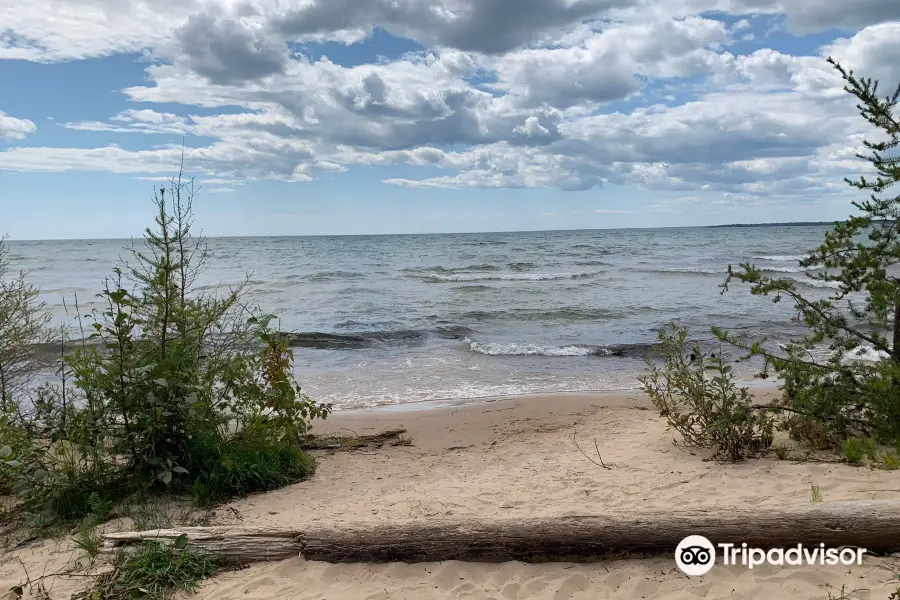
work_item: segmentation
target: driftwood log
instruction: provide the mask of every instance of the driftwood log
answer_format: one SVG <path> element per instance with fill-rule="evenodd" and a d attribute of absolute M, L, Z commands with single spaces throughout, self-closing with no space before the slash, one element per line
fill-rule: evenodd
<path fill-rule="evenodd" d="M 349 524 L 310 523 L 293 528 L 192 527 L 180 529 L 105 534 L 105 551 L 110 552 L 150 539 L 169 544 L 184 534 L 190 548 L 231 564 L 278 560 L 299 556 L 309 560 L 332 562 L 426 562 L 448 560 L 495 562 L 517 560 L 529 562 L 588 561 L 612 558 L 659 555 L 673 552 L 680 541 L 688 535 L 705 535 L 713 544 L 746 542 L 751 547 L 769 548 L 824 544 L 829 547 L 849 546 L 865 548 L 871 552 L 892 552 L 900 550 L 900 500 L 817 503 L 789 506 L 733 506 L 699 507 L 693 510 L 645 511 L 617 514 L 525 518 L 393 521 Z"/>

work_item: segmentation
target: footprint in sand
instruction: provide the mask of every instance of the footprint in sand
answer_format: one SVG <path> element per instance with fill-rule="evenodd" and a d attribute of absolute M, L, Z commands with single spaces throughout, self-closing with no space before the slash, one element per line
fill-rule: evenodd
<path fill-rule="evenodd" d="M 583 574 L 575 574 L 566 578 L 553 596 L 553 600 L 570 600 L 575 593 L 584 591 L 590 584 L 590 580 Z"/>
<path fill-rule="evenodd" d="M 506 585 L 502 588 L 501 593 L 504 598 L 508 600 L 517 600 L 519 597 L 519 593 L 521 589 L 521 585 L 517 583 L 511 583 Z"/>

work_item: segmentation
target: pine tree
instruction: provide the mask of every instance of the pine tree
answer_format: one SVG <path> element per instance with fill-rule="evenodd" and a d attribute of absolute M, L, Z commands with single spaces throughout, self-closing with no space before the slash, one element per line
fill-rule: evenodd
<path fill-rule="evenodd" d="M 900 122 L 896 115 L 900 86 L 887 97 L 879 97 L 879 82 L 858 77 L 829 57 L 828 61 L 845 81 L 845 91 L 857 98 L 859 114 L 878 132 L 878 139 L 864 141 L 866 152 L 857 156 L 870 164 L 876 175 L 872 178 L 844 179 L 851 187 L 871 193 L 868 200 L 852 202 L 858 212 L 833 226 L 821 244 L 799 263 L 811 278 L 830 283 L 837 291 L 824 299 L 808 299 L 799 291 L 796 280 L 769 277 L 749 262 L 729 271 L 722 290 L 724 294 L 733 279 L 750 285 L 751 294 L 771 297 L 775 303 L 785 298 L 792 300 L 808 333 L 784 346 L 781 354 L 767 349 L 764 340 L 747 346 L 720 329 L 713 330 L 719 338 L 765 359 L 764 375 L 771 369 L 785 382 L 782 408 L 792 415 L 789 424 L 795 436 L 833 443 L 849 435 L 874 435 L 884 442 L 900 441 L 900 279 L 897 266 L 900 261 L 900 197 L 894 187 L 900 179 L 900 160 L 895 152 L 900 144 Z M 865 346 L 881 354 L 886 359 L 871 365 L 847 360 L 850 352 Z M 812 360 L 810 350 L 826 345 L 832 353 L 827 361 Z"/>

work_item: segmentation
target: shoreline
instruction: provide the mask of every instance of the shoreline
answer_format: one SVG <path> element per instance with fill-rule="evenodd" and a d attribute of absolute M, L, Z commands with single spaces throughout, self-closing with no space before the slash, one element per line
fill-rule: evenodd
<path fill-rule="evenodd" d="M 507 400 L 535 399 L 539 400 L 551 397 L 575 397 L 579 396 L 606 397 L 614 397 L 632 394 L 645 395 L 639 387 L 629 388 L 565 391 L 549 391 L 515 394 L 509 394 L 437 399 L 405 402 L 389 403 L 366 407 L 335 408 L 333 413 L 329 417 L 329 421 L 338 415 L 349 415 L 394 412 L 411 413 L 467 407 L 485 403 L 490 403 Z M 736 380 L 738 387 L 745 387 L 757 394 L 766 394 L 776 390 L 781 384 L 780 380 L 760 380 L 755 378 L 751 380 Z"/>

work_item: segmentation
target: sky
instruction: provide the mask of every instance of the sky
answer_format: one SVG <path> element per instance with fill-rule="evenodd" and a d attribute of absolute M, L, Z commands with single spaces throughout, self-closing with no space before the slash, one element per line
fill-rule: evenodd
<path fill-rule="evenodd" d="M 200 187 L 195 209 L 198 224 L 208 236 L 410 233 L 677 226 L 840 219 L 852 212 L 850 201 L 864 199 L 842 181 L 866 172 L 866 164 L 855 156 L 871 133 L 826 57 L 882 82 L 885 93 L 900 81 L 900 0 L 8 0 L 0 0 L 0 231 L 13 239 L 118 238 L 139 234 L 152 218 L 154 189 L 183 168 Z"/>

